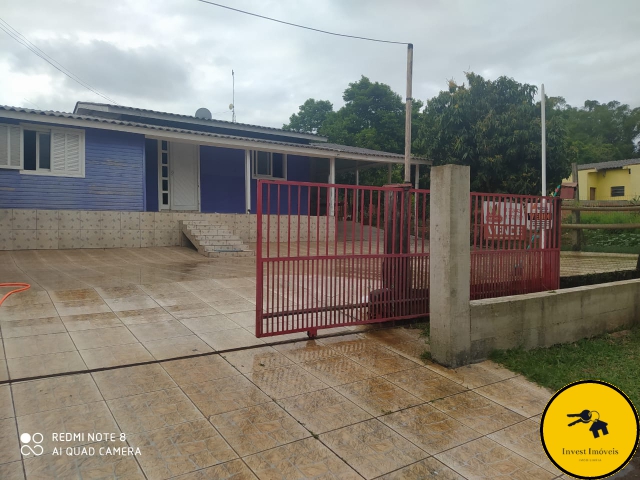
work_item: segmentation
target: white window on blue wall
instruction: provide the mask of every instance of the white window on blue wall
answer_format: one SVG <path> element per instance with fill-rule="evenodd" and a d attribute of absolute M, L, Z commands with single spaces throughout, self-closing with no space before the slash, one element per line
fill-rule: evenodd
<path fill-rule="evenodd" d="M 0 168 L 7 168 L 18 169 L 21 173 L 28 174 L 74 177 L 84 177 L 85 168 L 85 147 L 84 130 L 50 128 L 30 125 L 19 126 L 13 125 L 0 125 Z"/>
<path fill-rule="evenodd" d="M 259 151 L 251 151 L 252 168 L 253 178 L 278 179 L 286 180 L 287 176 L 287 155 L 278 153 Z"/>

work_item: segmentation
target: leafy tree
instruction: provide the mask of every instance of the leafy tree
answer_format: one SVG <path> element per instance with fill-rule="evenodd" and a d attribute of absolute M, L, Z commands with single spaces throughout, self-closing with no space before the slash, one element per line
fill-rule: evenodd
<path fill-rule="evenodd" d="M 536 86 L 518 83 L 512 78 L 501 77 L 494 81 L 487 80 L 474 73 L 466 73 L 468 86 L 450 81 L 449 88 L 427 102 L 416 142 L 418 149 L 433 161 L 434 165 L 455 164 L 469 165 L 471 169 L 471 187 L 473 191 L 504 193 L 539 194 L 541 187 L 541 136 L 540 105 L 535 100 Z M 569 174 L 573 154 L 568 142 L 564 118 L 554 102 L 547 102 L 547 191 L 551 191 L 559 182 Z"/>
<path fill-rule="evenodd" d="M 561 97 L 559 101 L 563 115 L 566 119 L 567 127 L 571 144 L 576 154 L 578 163 L 582 164 L 633 158 L 640 155 L 640 147 L 637 142 L 640 135 L 640 108 L 631 109 L 628 105 L 613 101 L 603 104 L 593 100 L 586 100 L 583 107 L 578 108 L 567 105 Z"/>
<path fill-rule="evenodd" d="M 333 110 L 333 105 L 327 100 L 316 100 L 310 97 L 304 104 L 299 107 L 299 113 L 291 115 L 288 124 L 283 125 L 284 130 L 294 131 L 302 133 L 318 133 L 318 131 L 325 121 L 327 117 Z"/>

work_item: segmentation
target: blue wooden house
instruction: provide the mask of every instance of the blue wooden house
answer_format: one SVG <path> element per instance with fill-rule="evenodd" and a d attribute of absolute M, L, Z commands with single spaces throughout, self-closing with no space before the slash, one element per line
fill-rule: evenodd
<path fill-rule="evenodd" d="M 248 216 L 240 236 L 251 242 L 250 218 L 256 207 L 256 187 L 258 178 L 333 183 L 337 172 L 403 162 L 403 155 L 332 144 L 320 136 L 266 127 L 97 103 L 77 102 L 73 114 L 0 106 L 0 249 L 37 248 L 63 248 L 180 245 L 179 220 L 200 217 L 204 214 L 234 215 L 225 219 L 231 226 L 239 223 L 238 215 Z M 423 159 L 413 159 L 414 165 L 427 164 Z M 156 230 L 171 230 L 175 232 L 157 234 Z"/>

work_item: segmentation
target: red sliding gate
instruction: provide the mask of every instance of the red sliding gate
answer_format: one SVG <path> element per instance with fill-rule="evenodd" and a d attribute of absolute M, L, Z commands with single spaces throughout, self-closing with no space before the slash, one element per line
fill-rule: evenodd
<path fill-rule="evenodd" d="M 489 298 L 558 289 L 560 276 L 560 243 L 561 201 L 559 197 L 550 197 L 471 193 L 471 299 Z"/>
<path fill-rule="evenodd" d="M 318 329 L 422 317 L 429 313 L 429 191 L 399 186 L 377 187 L 259 180 L 257 192 L 257 255 L 256 336 L 261 337 L 305 331 L 315 337 Z M 471 299 L 487 298 L 549 290 L 559 288 L 560 256 L 560 198 L 470 193 Z"/>
<path fill-rule="evenodd" d="M 429 192 L 401 186 L 377 187 L 259 180 L 257 192 L 257 293 L 256 336 L 261 337 L 305 331 L 314 337 L 318 329 L 426 316 L 428 309 L 429 253 Z"/>

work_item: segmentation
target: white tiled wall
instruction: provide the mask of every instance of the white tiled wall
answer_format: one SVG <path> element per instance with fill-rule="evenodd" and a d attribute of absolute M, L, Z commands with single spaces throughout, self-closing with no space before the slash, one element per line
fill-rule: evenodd
<path fill-rule="evenodd" d="M 50 249 L 97 248 L 172 246 L 180 245 L 181 235 L 179 228 L 179 220 L 206 219 L 226 226 L 246 243 L 256 243 L 256 215 L 236 214 L 215 214 L 168 212 L 131 212 L 9 209 L 0 209 L 0 250 Z M 292 240 L 297 237 L 298 225 L 298 216 L 293 216 L 289 224 L 286 216 L 281 216 L 280 229 L 281 238 L 286 239 L 290 228 Z M 300 240 L 307 240 L 307 217 L 300 217 Z M 278 227 L 273 216 L 270 226 L 272 240 L 276 238 Z M 321 238 L 325 235 L 326 224 L 321 220 L 319 227 Z M 316 240 L 316 224 L 312 221 L 311 230 L 311 239 Z M 333 238 L 333 222 L 329 222 L 329 237 Z M 267 220 L 263 218 L 265 230 Z"/>

